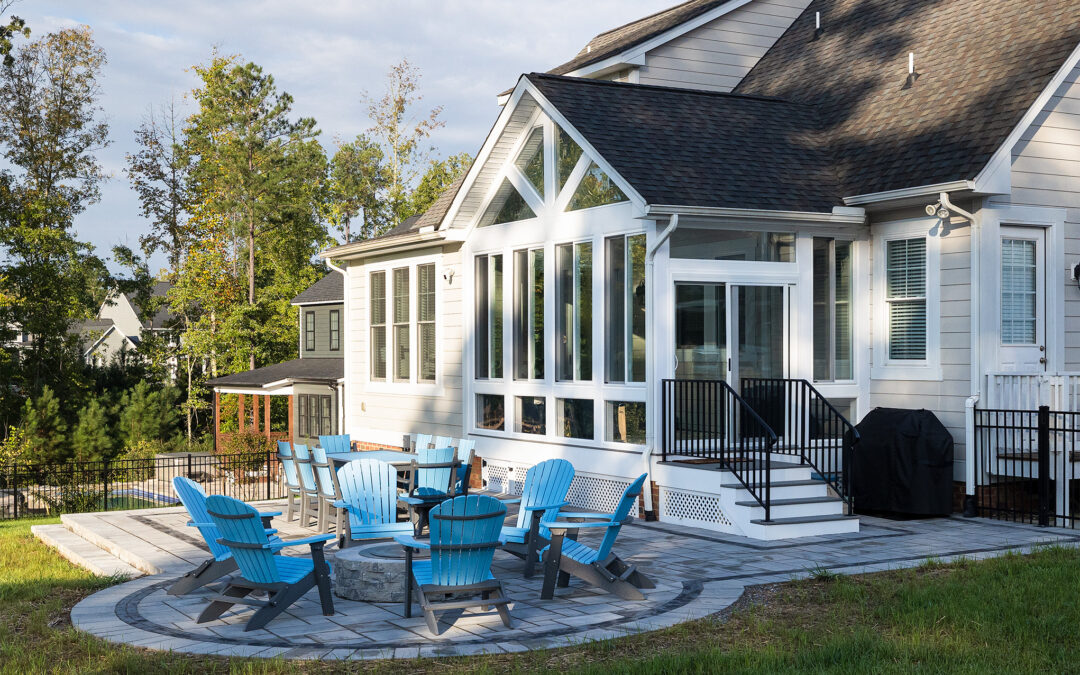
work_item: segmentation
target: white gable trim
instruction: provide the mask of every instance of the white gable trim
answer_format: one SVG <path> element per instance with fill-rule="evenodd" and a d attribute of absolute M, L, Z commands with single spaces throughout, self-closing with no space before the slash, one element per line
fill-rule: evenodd
<path fill-rule="evenodd" d="M 582 77 L 594 77 L 632 66 L 644 66 L 646 53 L 722 16 L 750 3 L 753 0 L 731 0 L 650 39 L 615 55 L 566 73 L 567 76 Z"/>
<path fill-rule="evenodd" d="M 1000 184 L 1001 167 L 1010 167 L 1013 148 L 1046 107 L 1069 75 L 1080 63 L 1080 44 L 1078 44 L 1016 126 L 974 180 L 975 191 L 979 193 L 995 194 L 994 183 Z M 995 181 L 995 176 L 1000 179 Z"/>
<path fill-rule="evenodd" d="M 127 335 L 122 333 L 115 325 L 111 326 L 84 352 L 83 357 L 85 358 L 93 354 L 107 337 L 114 332 L 119 333 L 127 345 L 129 345 L 132 350 L 137 350 L 137 346 Z"/>

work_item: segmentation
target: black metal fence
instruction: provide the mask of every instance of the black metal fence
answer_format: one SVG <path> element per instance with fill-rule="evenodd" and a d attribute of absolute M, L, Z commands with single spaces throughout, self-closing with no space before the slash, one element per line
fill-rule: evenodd
<path fill-rule="evenodd" d="M 661 451 L 664 462 L 670 455 L 715 460 L 732 473 L 765 510 L 765 520 L 770 520 L 771 496 L 771 452 L 777 440 L 776 432 L 723 380 L 685 380 L 665 379 L 662 383 Z"/>
<path fill-rule="evenodd" d="M 795 456 L 814 469 L 814 477 L 823 480 L 851 507 L 850 467 L 860 436 L 854 425 L 842 414 L 806 379 L 763 378 L 743 378 L 741 385 L 742 397 L 780 437 L 773 452 Z"/>
<path fill-rule="evenodd" d="M 1076 528 L 1080 519 L 1080 497 L 1077 478 L 1080 461 L 1080 412 L 1051 411 L 1046 405 L 1036 410 L 976 409 L 974 413 L 974 449 L 973 453 L 976 490 L 975 499 L 978 515 L 1007 520 L 1041 525 Z"/>
<path fill-rule="evenodd" d="M 53 464 L 20 463 L 0 466 L 0 520 L 67 513 L 107 511 L 174 506 L 180 503 L 173 488 L 172 479 L 177 476 L 185 476 L 199 483 L 208 494 L 223 494 L 247 501 L 283 498 L 285 494 L 280 482 L 280 464 L 275 451 L 235 454 L 184 453 L 157 456 L 153 458 Z"/>

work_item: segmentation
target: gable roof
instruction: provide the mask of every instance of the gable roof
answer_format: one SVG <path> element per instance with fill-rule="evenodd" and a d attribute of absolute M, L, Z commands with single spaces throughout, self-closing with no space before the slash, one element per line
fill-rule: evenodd
<path fill-rule="evenodd" d="M 1080 4 L 1074 0 L 1026 0 L 1017 3 L 1000 0 L 815 0 L 735 89 L 735 93 L 773 96 L 814 106 L 833 155 L 844 195 L 853 196 L 976 178 L 1080 43 Z M 909 51 L 914 53 L 917 81 L 905 89 Z M 821 12 L 824 35 L 812 42 L 814 13 Z"/>
<path fill-rule="evenodd" d="M 691 0 L 601 33 L 593 37 L 579 52 L 574 58 L 548 71 L 551 74 L 566 74 L 618 54 L 691 20 L 715 8 L 725 4 L 731 0 Z"/>
<path fill-rule="evenodd" d="M 817 136 L 816 119 L 813 107 L 775 99 L 666 87 L 630 84 L 533 73 L 526 77 L 587 141 L 649 204 L 817 212 L 830 212 L 833 206 L 842 205 L 841 195 L 829 152 Z"/>
<path fill-rule="evenodd" d="M 291 305 L 298 305 L 339 303 L 344 301 L 343 288 L 343 275 L 337 272 L 330 272 L 291 300 Z"/>

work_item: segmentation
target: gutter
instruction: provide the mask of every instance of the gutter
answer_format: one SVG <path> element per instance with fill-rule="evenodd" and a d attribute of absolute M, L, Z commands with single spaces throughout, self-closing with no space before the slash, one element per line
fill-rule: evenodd
<path fill-rule="evenodd" d="M 969 304 L 970 326 L 970 349 L 971 359 L 970 388 L 971 394 L 965 401 L 965 494 L 963 512 L 964 517 L 973 517 L 977 515 L 975 488 L 976 479 L 973 455 L 975 434 L 974 429 L 975 409 L 980 399 L 981 387 L 981 304 L 978 292 L 980 276 L 981 238 L 980 219 L 973 214 L 952 204 L 948 191 L 939 192 L 939 203 L 951 212 L 960 215 L 970 222 L 970 300 Z"/>
<path fill-rule="evenodd" d="M 321 252 L 320 257 L 326 260 L 335 259 L 341 260 L 354 259 L 385 253 L 401 251 L 425 247 L 442 241 L 447 237 L 440 231 L 420 231 L 412 233 L 379 239 L 366 240 L 334 247 Z"/>
<path fill-rule="evenodd" d="M 646 294 L 649 311 L 655 311 L 656 306 L 654 272 L 654 259 L 658 250 L 678 227 L 679 214 L 675 213 L 671 215 L 668 225 L 656 238 L 646 252 L 645 269 Z M 645 449 L 642 454 L 642 461 L 647 475 L 643 488 L 643 494 L 646 519 L 654 521 L 658 519 L 652 499 L 652 484 L 650 460 L 657 435 L 656 425 L 647 423 Z M 646 360 L 646 413 L 656 418 L 655 409 L 656 389 L 655 384 L 656 360 L 655 321 L 646 320 L 646 345 L 652 345 L 653 357 Z"/>
<path fill-rule="evenodd" d="M 939 193 L 966 190 L 975 191 L 975 182 L 970 180 L 960 180 L 943 183 L 858 195 L 843 198 L 845 205 L 855 206 L 899 199 L 923 197 L 932 196 Z"/>
<path fill-rule="evenodd" d="M 343 361 L 343 369 L 342 374 L 343 380 L 347 380 L 350 363 L 350 351 L 346 337 L 350 326 L 349 319 L 350 315 L 349 290 L 349 276 L 346 268 L 339 267 L 328 257 L 325 264 L 332 270 L 343 275 L 343 281 L 342 324 L 339 328 L 339 338 Z M 343 434 L 346 421 L 344 415 L 345 407 L 345 386 L 344 381 L 339 385 L 340 391 L 338 397 L 338 432 Z"/>
<path fill-rule="evenodd" d="M 691 206 L 665 205 L 648 204 L 644 210 L 643 220 L 660 216 L 675 216 L 711 218 L 741 223 L 749 221 L 778 222 L 819 223 L 838 225 L 863 225 L 866 221 L 866 213 L 864 208 L 844 206 L 834 206 L 831 212 L 814 212 Z"/>

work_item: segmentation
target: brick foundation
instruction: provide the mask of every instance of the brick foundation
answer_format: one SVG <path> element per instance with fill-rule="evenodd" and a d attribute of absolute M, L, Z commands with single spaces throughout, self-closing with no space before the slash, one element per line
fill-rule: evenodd
<path fill-rule="evenodd" d="M 353 451 L 389 450 L 398 451 L 404 450 L 401 446 L 397 446 L 359 441 L 352 441 L 351 445 Z"/>

